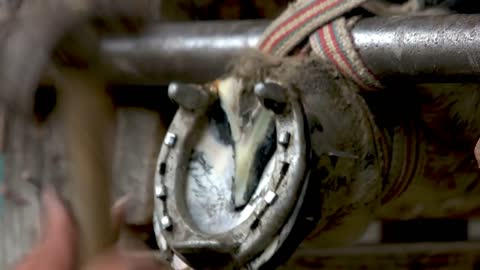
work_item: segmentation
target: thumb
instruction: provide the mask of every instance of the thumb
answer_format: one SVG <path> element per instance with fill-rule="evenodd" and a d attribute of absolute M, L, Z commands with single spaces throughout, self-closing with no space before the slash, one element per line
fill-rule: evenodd
<path fill-rule="evenodd" d="M 130 194 L 126 194 L 114 202 L 114 206 L 113 204 L 111 211 L 112 221 L 112 225 L 114 232 L 114 236 L 118 237 L 121 230 L 124 225 L 127 207 L 130 202 L 131 197 Z"/>
<path fill-rule="evenodd" d="M 43 226 L 42 225 L 43 242 L 42 247 L 47 248 L 53 252 L 58 251 L 58 254 L 62 254 L 68 251 L 68 253 L 73 255 L 75 251 L 76 237 L 76 226 L 70 214 L 62 201 L 56 192 L 53 187 L 48 187 L 43 191 L 42 198 L 42 205 L 45 212 L 45 216 L 42 220 Z"/>

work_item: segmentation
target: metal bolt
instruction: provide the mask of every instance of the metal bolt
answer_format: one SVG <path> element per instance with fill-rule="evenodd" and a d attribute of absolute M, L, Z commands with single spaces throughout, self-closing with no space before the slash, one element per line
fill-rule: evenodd
<path fill-rule="evenodd" d="M 164 144 L 170 147 L 173 147 L 175 145 L 177 138 L 178 137 L 174 134 L 170 132 L 168 132 L 165 137 L 164 142 Z"/>
<path fill-rule="evenodd" d="M 163 216 L 160 220 L 160 224 L 162 229 L 165 230 L 170 230 L 172 227 L 172 222 L 170 217 L 168 216 Z"/>
<path fill-rule="evenodd" d="M 289 132 L 285 132 L 281 134 L 280 135 L 278 141 L 282 146 L 287 147 L 289 145 L 290 139 L 291 136 Z"/>
<path fill-rule="evenodd" d="M 170 98 L 180 106 L 188 110 L 193 111 L 199 108 L 206 107 L 209 101 L 209 96 L 208 92 L 203 89 L 199 85 L 178 83 L 170 83 L 168 90 L 168 94 Z"/>
<path fill-rule="evenodd" d="M 155 194 L 158 199 L 165 200 L 167 196 L 167 191 L 165 186 L 161 184 L 155 186 Z"/>
<path fill-rule="evenodd" d="M 285 90 L 283 87 L 276 83 L 270 82 L 263 83 L 259 83 L 255 85 L 254 90 L 255 94 L 261 103 L 268 109 L 272 111 L 277 114 L 283 113 L 286 107 L 287 98 Z"/>
<path fill-rule="evenodd" d="M 268 191 L 265 195 L 264 198 L 265 202 L 269 205 L 273 204 L 276 198 L 277 198 L 277 194 L 276 193 L 272 191 Z"/>

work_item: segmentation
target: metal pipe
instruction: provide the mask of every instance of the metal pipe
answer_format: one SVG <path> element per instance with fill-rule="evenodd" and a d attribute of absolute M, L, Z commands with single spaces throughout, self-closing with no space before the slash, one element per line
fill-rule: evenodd
<path fill-rule="evenodd" d="M 102 41 L 102 56 L 103 68 L 112 81 L 120 83 L 164 84 L 174 80 L 189 82 L 206 82 L 221 75 L 229 61 L 243 49 L 254 47 L 269 22 L 264 20 L 254 21 L 226 21 L 165 23 L 157 25 L 138 37 L 111 37 Z M 351 30 L 354 42 L 366 64 L 378 78 L 384 81 L 399 79 L 420 82 L 434 82 L 468 80 L 476 80 L 480 73 L 480 15 L 444 15 L 440 16 L 428 16 L 377 17 L 363 19 Z"/>
<path fill-rule="evenodd" d="M 258 20 L 251 21 L 239 21 L 229 22 L 221 21 L 164 23 L 156 25 L 138 37 L 115 37 L 105 39 L 102 44 L 101 53 L 103 69 L 114 82 L 141 84 L 163 84 L 172 81 L 195 82 L 200 83 L 215 79 L 223 73 L 230 60 L 244 49 L 254 47 L 262 33 L 268 24 L 268 21 Z"/>
<path fill-rule="evenodd" d="M 378 17 L 366 19 L 359 22 L 352 31 L 354 42 L 365 62 L 376 76 L 384 80 L 409 79 L 419 82 L 433 82 L 471 80 L 478 80 L 480 73 L 480 15 L 445 15 L 441 16 L 417 16 L 384 18 Z"/>

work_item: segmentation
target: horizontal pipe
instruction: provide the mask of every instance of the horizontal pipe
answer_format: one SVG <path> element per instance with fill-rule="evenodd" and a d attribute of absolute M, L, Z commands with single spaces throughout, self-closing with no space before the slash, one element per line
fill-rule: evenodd
<path fill-rule="evenodd" d="M 376 17 L 360 21 L 352 31 L 354 42 L 362 57 L 373 73 L 382 79 L 411 79 L 417 82 L 434 82 L 472 80 L 478 80 L 480 73 L 480 15 L 443 15 L 441 16 L 419 16 L 386 18 Z"/>
<path fill-rule="evenodd" d="M 112 37 L 104 39 L 102 43 L 101 56 L 104 70 L 113 82 L 139 84 L 164 84 L 174 80 L 188 82 L 206 82 L 221 75 L 229 61 L 244 49 L 254 47 L 269 21 L 264 20 L 252 21 L 224 21 L 165 23 L 157 25 L 137 37 Z M 440 16 L 414 16 L 365 18 L 358 22 L 352 30 L 352 34 L 355 45 L 366 64 L 378 78 L 384 81 L 404 79 L 425 83 L 449 81 L 476 80 L 480 74 L 480 15 L 444 15 Z"/>
<path fill-rule="evenodd" d="M 260 36 L 268 24 L 268 21 L 246 21 L 224 22 L 226 21 L 164 23 L 156 25 L 137 37 L 114 37 L 103 40 L 101 51 L 101 63 L 104 63 L 103 69 L 114 82 L 140 84 L 164 84 L 172 81 L 195 82 L 199 83 L 213 80 L 222 74 L 230 60 L 247 48 L 254 48 Z"/>

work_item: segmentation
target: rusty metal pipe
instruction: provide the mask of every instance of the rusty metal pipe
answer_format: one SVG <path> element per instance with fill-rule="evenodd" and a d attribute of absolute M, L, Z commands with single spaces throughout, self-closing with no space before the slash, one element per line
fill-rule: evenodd
<path fill-rule="evenodd" d="M 104 39 L 102 43 L 102 54 L 103 68 L 112 81 L 117 83 L 164 84 L 174 80 L 193 82 L 205 82 L 213 79 L 222 74 L 229 60 L 243 49 L 255 46 L 261 34 L 269 22 L 265 20 L 251 21 L 224 21 L 165 23 L 156 25 L 138 37 L 112 37 Z M 363 19 L 353 28 L 352 33 L 355 44 L 368 67 L 383 81 L 388 81 L 393 79 L 412 80 L 416 82 L 434 82 L 468 80 L 476 80 L 480 72 L 480 15 L 445 15 L 441 16 L 428 16 L 377 17 Z"/>

